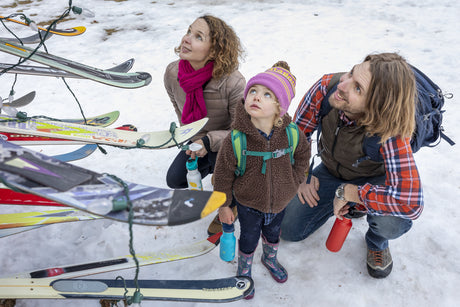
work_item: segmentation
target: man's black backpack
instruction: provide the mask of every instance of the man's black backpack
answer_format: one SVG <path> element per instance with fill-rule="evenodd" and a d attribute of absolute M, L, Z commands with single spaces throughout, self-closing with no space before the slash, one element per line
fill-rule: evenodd
<path fill-rule="evenodd" d="M 415 75 L 417 90 L 416 123 L 416 127 L 411 142 L 411 148 L 414 153 L 424 146 L 433 147 L 439 144 L 441 138 L 447 141 L 451 146 L 456 143 L 443 133 L 442 120 L 442 115 L 445 111 L 442 108 L 444 104 L 444 98 L 452 99 L 452 94 L 448 94 L 444 95 L 439 87 L 429 78 L 422 72 L 415 67 L 411 66 Z M 375 161 L 384 161 L 380 154 L 380 138 L 376 136 L 364 137 L 363 149 L 366 156 L 360 161 L 369 159 Z M 321 105 L 320 114 L 321 120 L 332 108 L 329 104 L 329 96 L 336 90 L 340 77 L 343 73 L 338 73 L 333 76 L 327 88 L 327 94 L 324 98 Z M 318 128 L 318 139 L 321 129 L 321 122 Z"/>

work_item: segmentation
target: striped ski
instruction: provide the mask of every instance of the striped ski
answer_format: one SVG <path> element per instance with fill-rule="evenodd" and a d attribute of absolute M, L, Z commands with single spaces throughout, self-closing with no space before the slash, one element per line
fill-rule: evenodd
<path fill-rule="evenodd" d="M 33 299 L 100 299 L 123 300 L 125 296 L 132 297 L 136 289 L 135 280 L 83 279 L 22 279 L 6 278 L 8 279 L 0 279 L 0 297 L 7 299 L 22 299 L 26 298 Z M 243 298 L 251 292 L 254 286 L 252 279 L 248 277 L 239 276 L 209 280 L 138 280 L 139 289 L 143 300 L 220 303 L 235 301 Z M 125 294 L 125 285 L 127 290 Z"/>
<path fill-rule="evenodd" d="M 125 256 L 92 262 L 75 264 L 36 270 L 31 272 L 27 272 L 16 274 L 10 278 L 46 278 L 59 276 L 59 278 L 74 278 L 113 271 L 135 268 L 136 265 L 131 254 Z M 211 251 L 219 244 L 219 240 L 222 233 L 218 233 L 208 238 L 182 246 L 168 249 L 163 249 L 159 252 L 143 253 L 135 254 L 140 266 L 156 264 L 186 259 L 201 256 Z"/>
<path fill-rule="evenodd" d="M 74 74 L 78 75 L 84 78 L 99 82 L 108 85 L 124 88 L 136 88 L 148 85 L 151 81 L 151 75 L 145 72 L 127 73 L 120 73 L 96 68 L 47 53 L 40 51 L 35 51 L 31 48 L 23 46 L 13 43 L 4 41 L 0 39 L 0 51 L 2 51 L 19 57 L 24 58 L 52 67 Z"/>

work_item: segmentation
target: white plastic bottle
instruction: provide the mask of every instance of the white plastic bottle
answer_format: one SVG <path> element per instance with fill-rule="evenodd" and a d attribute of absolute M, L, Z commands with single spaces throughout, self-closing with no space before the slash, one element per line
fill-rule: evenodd
<path fill-rule="evenodd" d="M 186 163 L 187 172 L 187 176 L 188 188 L 191 190 L 203 190 L 200 171 L 198 171 L 197 158 L 193 159 L 189 158 Z"/>

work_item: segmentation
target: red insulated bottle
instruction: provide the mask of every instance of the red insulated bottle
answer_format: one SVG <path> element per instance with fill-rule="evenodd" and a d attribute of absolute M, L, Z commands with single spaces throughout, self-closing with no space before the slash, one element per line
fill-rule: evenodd
<path fill-rule="evenodd" d="M 329 251 L 333 252 L 337 252 L 341 249 L 344 242 L 348 234 L 350 229 L 352 226 L 352 222 L 350 218 L 343 217 L 343 219 L 341 220 L 337 218 L 336 219 L 329 235 L 326 242 L 326 246 Z"/>

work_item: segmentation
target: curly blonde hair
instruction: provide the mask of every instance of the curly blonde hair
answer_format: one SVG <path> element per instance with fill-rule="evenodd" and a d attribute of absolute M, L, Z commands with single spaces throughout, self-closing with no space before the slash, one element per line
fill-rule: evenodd
<path fill-rule="evenodd" d="M 244 51 L 239 38 L 231 26 L 230 26 L 222 20 L 212 15 L 204 15 L 197 18 L 205 20 L 209 27 L 210 31 L 211 44 L 210 53 L 214 62 L 213 74 L 213 78 L 219 79 L 224 76 L 230 74 L 239 68 L 239 59 L 242 59 L 244 55 Z M 180 46 L 174 48 L 177 55 L 180 51 Z"/>

